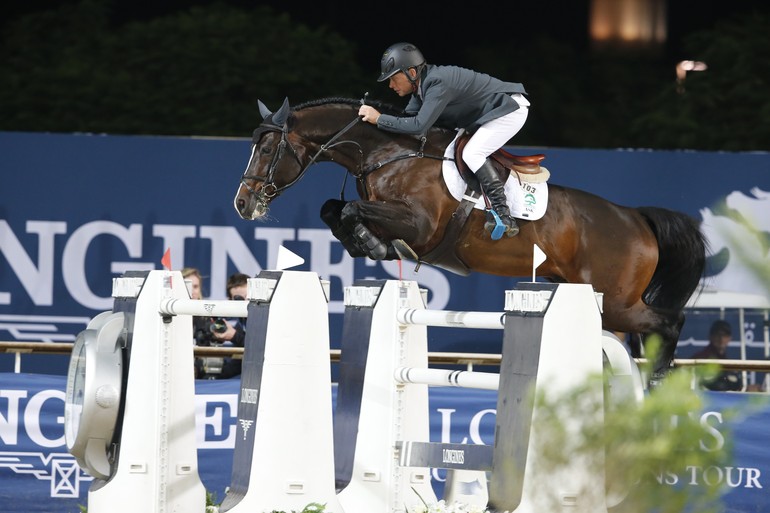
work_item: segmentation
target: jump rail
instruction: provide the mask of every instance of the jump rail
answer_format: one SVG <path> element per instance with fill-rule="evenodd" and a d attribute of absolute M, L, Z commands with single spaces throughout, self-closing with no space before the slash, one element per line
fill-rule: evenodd
<path fill-rule="evenodd" d="M 428 354 L 430 364 L 441 365 L 481 365 L 496 366 L 500 364 L 501 354 L 485 353 L 432 352 Z M 716 364 L 726 370 L 766 372 L 770 372 L 770 361 L 766 360 L 711 359 L 675 359 L 673 363 L 678 367 L 693 367 L 711 364 Z M 73 343 L 65 343 L 6 341 L 0 341 L 0 353 L 14 353 L 19 357 L 23 354 L 71 354 Z M 239 347 L 213 347 L 195 346 L 194 351 L 195 356 L 212 356 L 242 358 L 244 350 Z M 333 363 L 339 362 L 341 351 L 333 348 L 330 352 L 330 358 Z M 646 358 L 634 359 L 640 365 L 646 363 Z"/>
<path fill-rule="evenodd" d="M 446 386 L 492 390 L 498 390 L 499 382 L 499 374 L 467 371 L 449 370 L 430 368 L 399 367 L 394 372 L 394 379 L 399 383 L 420 383 L 435 386 Z"/>
<path fill-rule="evenodd" d="M 465 312 L 438 310 L 416 309 L 403 308 L 397 311 L 397 319 L 400 323 L 408 325 L 421 325 L 437 327 L 455 327 L 485 329 L 503 329 L 505 325 L 505 316 L 504 312 L 475 312 L 471 311 Z"/>
<path fill-rule="evenodd" d="M 243 318 L 248 316 L 248 301 L 218 300 L 210 300 L 176 299 L 171 298 L 161 300 L 159 308 L 159 313 L 167 315 L 188 315 L 209 317 Z"/>

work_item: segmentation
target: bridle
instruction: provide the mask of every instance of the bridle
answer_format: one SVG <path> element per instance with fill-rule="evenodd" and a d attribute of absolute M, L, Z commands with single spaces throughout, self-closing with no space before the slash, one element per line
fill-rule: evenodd
<path fill-rule="evenodd" d="M 271 200 L 298 182 L 312 165 L 316 163 L 321 154 L 341 144 L 354 144 L 358 149 L 360 156 L 359 170 L 363 163 L 363 150 L 358 142 L 351 140 L 337 140 L 360 121 L 360 117 L 356 116 L 352 121 L 333 136 L 330 140 L 323 144 L 304 167 L 295 149 L 288 138 L 288 122 L 282 126 L 271 124 L 263 124 L 255 130 L 253 137 L 252 152 L 247 169 L 241 177 L 241 185 L 245 188 L 260 201 Z M 259 138 L 266 132 L 273 132 L 280 133 L 281 139 L 279 143 L 264 177 L 247 174 L 249 166 L 253 160 Z M 277 186 L 275 180 L 276 167 L 288 150 L 301 169 L 295 178 L 283 186 Z M 258 192 L 245 181 L 252 180 L 263 183 Z"/>
<path fill-rule="evenodd" d="M 358 149 L 360 159 L 357 171 L 352 174 L 365 185 L 365 178 L 371 173 L 390 163 L 409 158 L 429 158 L 439 160 L 455 160 L 444 156 L 426 154 L 423 150 L 427 140 L 425 136 L 421 137 L 420 149 L 416 152 L 409 152 L 383 160 L 363 168 L 364 158 L 363 149 L 359 143 L 353 140 L 337 140 L 363 119 L 357 115 L 354 119 L 329 139 L 326 143 L 321 145 L 318 150 L 304 167 L 297 152 L 288 139 L 288 122 L 281 126 L 270 123 L 264 123 L 257 128 L 253 135 L 252 153 L 246 170 L 240 180 L 241 185 L 264 206 L 270 201 L 295 184 L 304 176 L 309 168 L 315 163 L 322 153 L 342 144 L 354 144 Z M 281 139 L 273 156 L 265 177 L 247 174 L 257 148 L 257 143 L 265 132 L 280 133 Z M 275 179 L 276 167 L 288 150 L 301 169 L 295 178 L 283 186 L 276 185 Z M 263 183 L 258 192 L 246 182 L 252 180 Z"/>

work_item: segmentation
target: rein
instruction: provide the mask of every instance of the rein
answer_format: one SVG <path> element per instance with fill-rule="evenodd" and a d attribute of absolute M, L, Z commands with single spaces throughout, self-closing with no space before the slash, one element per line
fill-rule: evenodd
<path fill-rule="evenodd" d="M 362 170 L 357 176 L 358 179 L 363 181 L 369 174 L 388 164 L 398 161 L 410 158 L 429 158 L 439 160 L 445 160 L 454 161 L 454 159 L 446 157 L 442 155 L 433 155 L 424 153 L 424 147 L 427 140 L 425 136 L 420 136 L 421 143 L 419 151 L 400 155 L 390 158 L 384 161 L 378 162 Z"/>
<path fill-rule="evenodd" d="M 322 153 L 341 144 L 348 143 L 357 145 L 363 161 L 363 151 L 357 142 L 350 140 L 334 142 L 362 119 L 357 117 L 338 132 L 328 141 L 320 147 L 307 164 L 303 167 L 295 149 L 288 140 L 288 129 L 287 125 L 280 127 L 276 125 L 264 125 L 259 128 L 263 132 L 269 131 L 281 133 L 281 140 L 278 145 L 278 150 L 274 155 L 270 163 L 266 177 L 244 174 L 241 178 L 241 184 L 253 195 L 270 199 L 275 197 L 298 182 L 306 173 Z M 287 146 L 295 160 L 302 169 L 294 179 L 282 187 L 278 187 L 275 183 L 274 175 L 278 164 L 282 157 Z M 255 191 L 245 180 L 254 180 L 264 182 L 259 192 Z M 255 147 L 252 151 L 252 159 Z"/>
<path fill-rule="evenodd" d="M 425 136 L 420 137 L 421 142 L 419 151 L 395 156 L 363 168 L 364 155 L 361 145 L 353 140 L 337 140 L 363 119 L 357 115 L 354 119 L 323 144 L 304 167 L 301 162 L 296 151 L 288 139 L 288 125 L 281 126 L 270 124 L 260 126 L 258 132 L 276 132 L 281 134 L 281 140 L 278 145 L 278 149 L 271 160 L 266 177 L 261 177 L 244 173 L 241 178 L 241 184 L 252 194 L 260 198 L 272 199 L 298 182 L 323 153 L 339 145 L 348 143 L 357 146 L 360 157 L 359 169 L 357 173 L 352 173 L 363 185 L 367 198 L 368 196 L 365 180 L 373 172 L 391 163 L 411 158 L 429 158 L 439 160 L 455 160 L 441 155 L 424 154 L 424 147 L 427 140 Z M 275 172 L 278 164 L 283 157 L 287 147 L 294 159 L 302 169 L 295 178 L 285 185 L 280 187 L 275 184 Z M 249 179 L 264 183 L 259 192 L 245 182 Z M 344 191 L 347 178 L 347 172 L 343 181 L 340 197 L 344 201 Z M 252 160 L 256 149 L 256 143 L 252 150 Z"/>

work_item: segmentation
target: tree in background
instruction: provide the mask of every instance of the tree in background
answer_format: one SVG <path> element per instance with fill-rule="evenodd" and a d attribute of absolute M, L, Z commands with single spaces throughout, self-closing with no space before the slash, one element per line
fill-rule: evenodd
<path fill-rule="evenodd" d="M 400 104 L 384 83 L 376 84 L 377 62 L 363 72 L 356 59 L 357 46 L 326 26 L 310 27 L 262 5 L 246 9 L 218 2 L 125 23 L 116 21 L 117 0 L 83 0 L 54 9 L 30 14 L 4 23 L 0 52 L 0 130 L 176 135 L 247 136 L 260 121 L 256 107 L 257 98 L 274 107 L 288 96 L 292 104 L 330 96 L 360 97 L 369 90 L 372 98 Z M 458 63 L 505 79 L 524 83 L 532 99 L 529 122 L 512 143 L 516 145 L 597 148 L 634 147 L 660 149 L 739 150 L 770 150 L 770 98 L 767 94 L 770 69 L 769 15 L 758 14 L 729 20 L 712 29 L 692 34 L 687 41 L 689 57 L 708 63 L 708 71 L 687 75 L 684 93 L 677 92 L 673 63 L 664 62 L 654 51 L 590 51 L 543 36 L 521 38 L 507 47 L 470 40 L 458 55 Z"/>
<path fill-rule="evenodd" d="M 693 59 L 705 62 L 708 66 L 707 71 L 688 73 L 680 89 L 672 81 L 650 105 L 649 111 L 635 120 L 632 130 L 633 141 L 648 140 L 653 148 L 683 148 L 720 151 L 770 150 L 770 93 L 770 40 L 767 36 L 770 25 L 770 15 L 757 13 L 752 15 L 723 21 L 713 29 L 695 33 L 686 39 L 686 46 Z"/>
<path fill-rule="evenodd" d="M 260 121 L 256 103 L 259 98 L 269 105 L 279 105 L 287 95 L 294 104 L 317 97 L 362 95 L 366 85 L 354 58 L 355 46 L 325 28 L 313 29 L 292 22 L 288 15 L 276 13 L 265 7 L 243 10 L 218 4 L 200 7 L 158 18 L 119 26 L 110 26 L 108 3 L 98 0 L 85 0 L 75 6 L 29 15 L 7 27 L 1 57 L 3 72 L 0 76 L 0 129 L 22 131 L 95 132 L 134 134 L 247 136 Z"/>

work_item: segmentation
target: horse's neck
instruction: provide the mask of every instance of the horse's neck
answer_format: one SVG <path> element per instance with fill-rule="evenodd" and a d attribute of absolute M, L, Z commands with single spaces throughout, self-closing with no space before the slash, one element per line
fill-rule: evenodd
<path fill-rule="evenodd" d="M 340 134 L 357 114 L 354 109 L 346 110 L 338 115 L 328 112 L 318 112 L 319 116 L 316 122 L 312 123 L 315 127 L 334 127 L 333 129 L 316 131 L 312 138 L 319 148 L 327 146 L 329 151 L 323 151 L 317 156 L 317 161 L 336 161 L 353 171 L 360 166 L 362 156 L 364 160 L 364 167 L 372 165 L 372 161 L 382 161 L 387 156 L 393 157 L 415 153 L 422 151 L 434 155 L 441 155 L 452 139 L 451 133 L 437 129 L 430 130 L 424 142 L 420 137 L 389 132 L 380 129 L 360 119 L 345 132 Z"/>
<path fill-rule="evenodd" d="M 386 151 L 395 155 L 409 154 L 417 152 L 436 153 L 443 155 L 444 151 L 453 138 L 445 132 L 437 129 L 430 130 L 425 137 L 394 133 L 379 129 L 370 124 L 361 124 L 359 141 L 362 141 L 362 148 L 366 154 L 376 153 L 387 147 Z"/>

